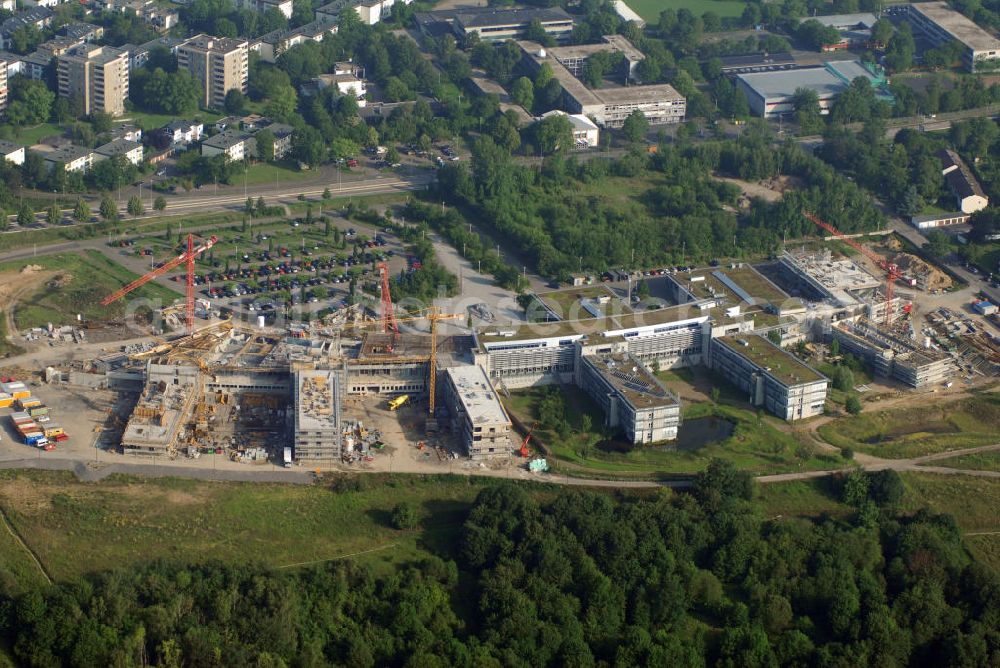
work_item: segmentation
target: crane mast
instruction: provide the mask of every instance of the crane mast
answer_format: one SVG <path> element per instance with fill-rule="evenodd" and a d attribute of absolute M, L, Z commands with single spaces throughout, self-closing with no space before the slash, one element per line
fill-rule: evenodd
<path fill-rule="evenodd" d="M 828 232 L 837 239 L 846 243 L 870 259 L 886 273 L 886 303 L 884 325 L 889 326 L 892 320 L 892 304 L 894 296 L 895 282 L 902 277 L 902 273 L 897 264 L 891 262 L 845 235 L 832 225 L 807 211 L 803 211 L 803 216 L 815 224 Z"/>
<path fill-rule="evenodd" d="M 186 264 L 186 328 L 189 335 L 193 333 L 194 323 L 194 262 L 196 257 L 212 248 L 218 241 L 217 237 L 213 235 L 204 243 L 195 248 L 193 235 L 189 233 L 187 239 L 187 247 L 180 255 L 138 278 L 125 286 L 104 298 L 101 303 L 106 306 L 121 298 L 125 295 L 166 273 L 182 264 Z"/>

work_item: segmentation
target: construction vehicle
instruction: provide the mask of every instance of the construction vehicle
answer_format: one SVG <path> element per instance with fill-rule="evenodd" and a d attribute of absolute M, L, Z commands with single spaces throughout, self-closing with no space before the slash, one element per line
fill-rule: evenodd
<path fill-rule="evenodd" d="M 217 237 L 213 235 L 204 243 L 198 247 L 194 247 L 194 238 L 192 234 L 188 234 L 187 241 L 187 249 L 175 258 L 130 283 L 102 300 L 102 305 L 106 306 L 134 290 L 162 275 L 182 264 L 186 264 L 186 320 L 187 332 L 190 336 L 194 332 L 195 302 L 194 295 L 194 262 L 196 257 L 212 248 L 218 241 Z"/>
<path fill-rule="evenodd" d="M 520 457 L 527 458 L 531 455 L 528 448 L 528 444 L 532 433 L 537 423 L 532 425 L 525 437 L 521 445 L 519 452 Z"/>
<path fill-rule="evenodd" d="M 392 399 L 388 402 L 388 407 L 390 411 L 395 411 L 404 406 L 408 404 L 410 400 L 410 396 L 406 394 L 398 396 Z"/>

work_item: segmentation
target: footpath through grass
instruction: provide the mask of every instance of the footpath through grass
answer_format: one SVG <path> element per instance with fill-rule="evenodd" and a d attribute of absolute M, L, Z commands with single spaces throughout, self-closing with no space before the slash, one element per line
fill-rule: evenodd
<path fill-rule="evenodd" d="M 1000 433 L 997 428 L 1000 423 L 1000 394 L 983 394 L 966 399 L 944 403 L 920 400 L 913 407 L 874 412 L 835 420 L 819 428 L 822 438 L 833 445 L 885 458 L 909 458 L 951 450 L 992 444 L 1000 441 Z"/>
<path fill-rule="evenodd" d="M 171 479 L 110 478 L 98 484 L 79 483 L 69 473 L 0 471 L 0 503 L 10 520 L 56 580 L 64 581 L 111 568 L 128 568 L 160 558 L 188 562 L 216 559 L 284 567 L 348 556 L 379 566 L 388 566 L 419 557 L 423 551 L 450 549 L 454 536 L 479 489 L 496 481 L 483 478 L 364 475 L 342 478 L 337 492 L 329 484 L 309 486 L 256 483 L 226 483 Z M 416 505 L 423 528 L 402 532 L 389 526 L 392 508 L 403 499 Z M 6 559 L 9 552 L 0 535 L 0 557 L 8 571 L 0 571 L 0 578 L 16 578 L 27 567 Z M 544 494 L 544 486 L 532 487 Z"/>
<path fill-rule="evenodd" d="M 959 456 L 943 460 L 934 461 L 934 465 L 967 470 L 994 471 L 1000 472 L 1000 451 L 988 451 Z"/>

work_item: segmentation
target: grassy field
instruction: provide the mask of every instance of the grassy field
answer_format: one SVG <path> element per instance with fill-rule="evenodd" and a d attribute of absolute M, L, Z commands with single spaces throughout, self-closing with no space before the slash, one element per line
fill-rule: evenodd
<path fill-rule="evenodd" d="M 312 177 L 313 173 L 309 171 L 303 171 L 281 164 L 271 164 L 257 163 L 247 168 L 246 181 L 248 185 L 256 185 L 260 184 L 273 185 L 277 176 L 279 185 L 302 180 Z M 232 184 L 237 185 L 242 183 L 244 177 L 240 174 L 233 177 Z"/>
<path fill-rule="evenodd" d="M 542 423 L 537 426 L 534 433 L 553 455 L 555 465 L 561 472 L 602 475 L 612 474 L 651 477 L 673 474 L 691 474 L 703 470 L 714 456 L 729 460 L 740 468 L 758 474 L 841 467 L 845 464 L 840 458 L 817 455 L 812 448 L 801 443 L 794 435 L 781 430 L 777 419 L 723 403 L 715 407 L 711 403 L 689 404 L 682 409 L 684 421 L 713 417 L 735 424 L 731 435 L 723 440 L 708 443 L 698 449 L 681 449 L 668 445 L 637 446 L 624 452 L 617 449 L 624 445 L 616 442 L 609 446 L 600 430 L 602 412 L 589 397 L 575 388 L 563 388 L 569 404 L 567 412 L 573 431 L 565 440 Z M 538 422 L 537 407 L 544 388 L 514 391 L 505 405 L 524 425 Z M 593 426 L 589 432 L 582 429 L 581 415 L 591 415 Z M 560 462 L 569 463 L 570 467 L 559 467 Z"/>
<path fill-rule="evenodd" d="M 762 505 L 763 514 L 767 518 L 773 518 L 795 516 L 814 516 L 825 514 L 838 517 L 850 514 L 852 510 L 831 496 L 828 491 L 829 480 L 821 479 L 806 480 L 758 485 L 757 499 Z"/>
<path fill-rule="evenodd" d="M 259 562 L 281 568 L 356 555 L 357 560 L 384 566 L 412 560 L 427 550 L 437 552 L 449 546 L 467 508 L 480 489 L 492 481 L 470 478 L 358 476 L 356 491 L 333 491 L 330 487 L 239 483 L 216 483 L 171 479 L 109 479 L 97 484 L 80 484 L 69 474 L 45 472 L 4 472 L 0 477 L 0 503 L 14 525 L 56 580 L 69 580 L 88 573 L 132 566 L 160 558 L 197 562 L 212 559 Z M 417 505 L 422 519 L 422 530 L 397 531 L 388 524 L 391 510 L 403 497 Z M 0 535 L 0 558 L 9 570 L 16 561 L 7 562 L 8 550 Z M 11 574 L 0 570 L 0 578 Z"/>
<path fill-rule="evenodd" d="M 908 458 L 950 450 L 992 444 L 998 441 L 996 425 L 1000 423 L 1000 395 L 990 394 L 948 403 L 920 402 L 920 406 L 871 413 L 833 421 L 819 428 L 820 435 L 831 444 L 886 458 Z"/>
<path fill-rule="evenodd" d="M 988 451 L 935 461 L 935 465 L 968 470 L 1000 471 L 1000 451 Z"/>
<path fill-rule="evenodd" d="M 0 591 L 15 593 L 20 593 L 46 584 L 45 577 L 31 557 L 10 532 L 6 526 L 0 526 Z M 4 665 L 0 660 L 0 666 Z"/>
<path fill-rule="evenodd" d="M 146 131 L 157 129 L 177 119 L 175 115 L 158 114 L 135 111 L 131 111 L 126 113 L 121 122 L 130 122 L 139 124 Z M 199 111 L 190 116 L 189 120 L 200 120 L 207 124 L 213 123 L 224 116 L 218 113 L 203 111 Z"/>
<path fill-rule="evenodd" d="M 14 320 L 19 329 L 43 326 L 47 323 L 64 324 L 73 321 L 79 312 L 87 319 L 104 320 L 120 317 L 126 312 L 127 304 L 121 301 L 106 307 L 99 304 L 102 298 L 138 276 L 95 250 L 89 250 L 81 254 L 67 253 L 35 257 L 0 264 L 0 273 L 19 272 L 27 265 L 35 265 L 52 274 L 51 278 L 43 282 L 33 293 L 20 297 L 14 309 Z M 181 295 L 152 282 L 133 292 L 133 298 L 160 299 L 167 304 L 171 303 Z M 61 284 L 61 289 L 51 289 L 52 281 Z"/>
<path fill-rule="evenodd" d="M 58 125 L 50 123 L 44 123 L 39 125 L 21 129 L 14 137 L 14 142 L 31 146 L 30 145 L 38 143 L 42 139 L 52 136 L 61 136 L 64 132 L 62 128 Z"/>
<path fill-rule="evenodd" d="M 626 0 L 626 4 L 649 23 L 656 24 L 658 20 L 660 12 L 668 8 L 676 10 L 687 9 L 699 16 L 706 12 L 710 11 L 721 17 L 739 17 L 745 9 L 746 3 L 735 0 Z"/>
<path fill-rule="evenodd" d="M 905 509 L 914 510 L 925 506 L 935 511 L 952 515 L 965 534 L 966 547 L 974 557 L 1000 573 L 1000 521 L 995 510 L 1000 502 L 1000 480 L 967 476 L 946 476 L 930 474 L 908 473 L 903 476 L 907 491 L 904 499 Z"/>

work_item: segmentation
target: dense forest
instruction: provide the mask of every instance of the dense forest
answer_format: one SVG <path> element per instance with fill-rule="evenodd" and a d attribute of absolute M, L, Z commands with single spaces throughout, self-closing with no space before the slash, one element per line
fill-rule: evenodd
<path fill-rule="evenodd" d="M 776 251 L 783 240 L 816 234 L 816 228 L 800 214 L 804 210 L 814 211 L 847 233 L 878 229 L 885 220 L 862 189 L 792 143 L 776 149 L 765 129 L 753 123 L 739 140 L 660 146 L 655 154 L 634 151 L 619 159 L 594 158 L 584 161 L 559 155 L 547 158 L 539 168 L 518 167 L 508 153 L 486 136 L 475 143 L 471 168 L 449 165 L 438 171 L 440 197 L 459 209 L 442 214 L 433 207 L 410 206 L 406 212 L 408 220 L 424 222 L 440 230 L 453 245 L 466 248 L 467 257 L 491 270 L 499 263 L 478 235 L 469 233 L 463 216 L 472 216 L 498 237 L 506 239 L 541 274 L 561 279 L 578 270 L 602 271 L 611 267 L 649 268 L 657 265 L 708 261 L 714 258 L 764 254 Z M 737 208 L 738 186 L 714 178 L 715 173 L 753 181 L 781 176 L 794 176 L 796 186 L 776 202 L 753 201 L 748 209 Z M 647 187 L 623 204 L 617 191 Z"/>
<path fill-rule="evenodd" d="M 346 561 L 281 573 L 246 565 L 156 563 L 138 572 L 112 571 L 89 579 L 30 592 L 0 604 L 0 626 L 18 662 L 26 666 L 492 666 L 913 666 L 983 666 L 1000 664 L 1000 582 L 995 574 L 969 559 L 953 519 L 921 512 L 907 517 L 895 511 L 903 486 L 895 472 L 853 473 L 835 483 L 837 494 L 857 511 L 848 519 L 763 518 L 754 503 L 752 479 L 717 461 L 698 477 L 690 492 L 618 495 L 562 490 L 536 495 L 534 488 L 505 484 L 482 490 L 450 548 L 384 575 Z"/>

